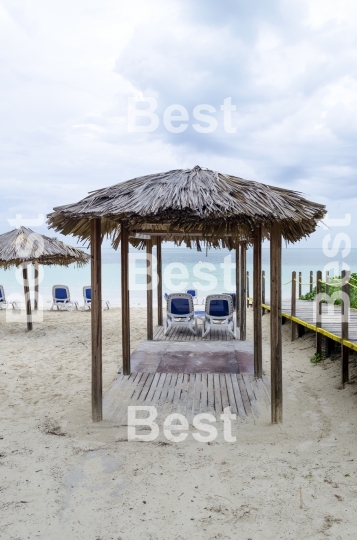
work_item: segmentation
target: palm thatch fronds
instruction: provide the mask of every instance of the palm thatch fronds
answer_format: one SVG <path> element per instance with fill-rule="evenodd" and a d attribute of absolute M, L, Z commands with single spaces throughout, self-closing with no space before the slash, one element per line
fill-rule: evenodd
<path fill-rule="evenodd" d="M 0 267 L 8 268 L 14 265 L 18 266 L 23 263 L 37 263 L 43 265 L 56 265 L 67 266 L 72 263 L 77 263 L 78 266 L 82 266 L 88 263 L 90 256 L 81 250 L 67 245 L 55 238 L 51 238 L 33 231 L 24 227 L 20 227 L 4 234 L 0 235 Z"/>
<path fill-rule="evenodd" d="M 251 181 L 205 169 L 196 166 L 192 169 L 172 171 L 140 177 L 93 192 L 77 203 L 55 208 L 48 218 L 49 226 L 64 234 L 73 234 L 85 240 L 90 238 L 90 220 L 97 217 L 102 218 L 102 235 L 111 235 L 115 246 L 120 241 L 120 223 L 126 224 L 130 231 L 132 244 L 137 245 L 141 243 L 140 236 L 146 233 L 156 235 L 162 234 L 166 239 L 189 245 L 203 240 L 210 245 L 215 246 L 224 245 L 232 249 L 238 241 L 250 242 L 254 228 L 258 225 L 262 226 L 263 238 L 269 238 L 271 222 L 281 222 L 282 234 L 287 241 L 294 242 L 314 232 L 318 221 L 322 219 L 326 212 L 325 206 L 307 200 L 300 193 Z"/>

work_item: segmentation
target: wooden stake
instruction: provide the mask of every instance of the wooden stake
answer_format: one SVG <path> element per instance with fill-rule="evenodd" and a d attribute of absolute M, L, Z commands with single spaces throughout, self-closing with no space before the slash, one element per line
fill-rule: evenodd
<path fill-rule="evenodd" d="M 98 422 L 102 420 L 102 309 L 101 286 L 101 218 L 96 218 L 91 220 L 91 326 L 92 348 L 92 418 L 93 422 Z"/>
<path fill-rule="evenodd" d="M 271 321 L 271 417 L 272 423 L 281 423 L 283 419 L 283 403 L 282 380 L 282 352 L 281 315 L 281 247 L 282 243 L 281 234 L 281 224 L 276 222 L 271 224 L 270 239 L 270 296 L 271 310 L 270 315 Z"/>
<path fill-rule="evenodd" d="M 342 340 L 341 347 L 342 379 L 342 385 L 345 386 L 349 379 L 349 348 L 343 344 L 343 340 L 349 340 L 349 318 L 350 296 L 350 284 L 349 286 L 350 272 L 343 269 L 342 274 L 342 295 L 341 318 L 342 322 L 341 335 Z"/>
<path fill-rule="evenodd" d="M 302 295 L 302 272 L 299 272 L 299 278 L 298 295 L 299 300 Z"/>
<path fill-rule="evenodd" d="M 240 251 L 241 247 L 240 244 L 238 244 L 235 251 L 236 257 L 236 325 L 238 329 L 240 326 Z"/>
<path fill-rule="evenodd" d="M 121 287 L 122 309 L 122 346 L 123 368 L 123 375 L 130 375 L 131 371 L 130 360 L 130 313 L 129 290 L 129 259 L 128 255 L 129 245 L 129 232 L 123 222 L 121 224 Z"/>
<path fill-rule="evenodd" d="M 296 271 L 292 271 L 291 292 L 291 315 L 295 317 L 296 315 Z M 297 336 L 297 325 L 292 319 L 291 322 L 291 341 L 295 341 L 295 340 Z"/>
<path fill-rule="evenodd" d="M 265 289 L 266 284 L 265 283 L 265 270 L 263 270 L 262 273 L 262 304 L 265 304 L 266 300 Z M 262 315 L 265 315 L 266 310 L 264 309 L 266 308 L 262 307 Z"/>
<path fill-rule="evenodd" d="M 147 267 L 147 340 L 153 340 L 153 302 L 152 279 L 152 238 L 146 240 Z"/>
<path fill-rule="evenodd" d="M 322 272 L 317 270 L 316 279 L 316 327 L 321 329 L 322 323 L 322 316 L 321 301 L 320 297 L 322 288 L 321 289 Z M 323 337 L 321 333 L 317 332 L 316 335 L 316 354 L 321 356 L 322 352 L 322 339 Z"/>
<path fill-rule="evenodd" d="M 326 275 L 325 282 L 326 283 L 325 287 L 325 291 L 328 296 L 329 294 L 329 271 L 326 271 Z"/>
<path fill-rule="evenodd" d="M 246 316 L 247 298 L 246 283 L 247 285 L 246 276 L 246 243 L 242 241 L 241 245 L 240 256 L 241 256 L 240 275 L 241 276 L 240 283 L 240 340 L 245 342 L 246 338 Z"/>
<path fill-rule="evenodd" d="M 31 303 L 30 294 L 28 275 L 28 267 L 27 263 L 24 263 L 22 269 L 23 277 L 24 295 L 25 299 L 26 317 L 27 327 L 27 331 L 32 331 L 33 328 L 32 321 Z"/>
<path fill-rule="evenodd" d="M 254 376 L 257 378 L 262 378 L 263 373 L 262 362 L 262 312 L 261 308 L 262 288 L 261 278 L 262 274 L 262 241 L 261 226 L 256 226 L 254 233 L 253 260 L 253 301 L 254 333 Z"/>
<path fill-rule="evenodd" d="M 34 297 L 34 309 L 37 310 L 38 310 L 39 300 L 39 265 L 38 263 L 34 263 L 34 284 L 35 282 L 34 289 L 35 294 Z"/>
<path fill-rule="evenodd" d="M 310 271 L 310 293 L 314 292 L 313 291 L 313 271 Z"/>
<path fill-rule="evenodd" d="M 157 287 L 157 293 L 158 315 L 158 325 L 161 326 L 163 325 L 163 303 L 162 280 L 162 241 L 161 237 L 157 237 L 156 242 L 157 240 L 157 252 L 156 250 L 157 258 L 157 278 L 158 282 Z"/>

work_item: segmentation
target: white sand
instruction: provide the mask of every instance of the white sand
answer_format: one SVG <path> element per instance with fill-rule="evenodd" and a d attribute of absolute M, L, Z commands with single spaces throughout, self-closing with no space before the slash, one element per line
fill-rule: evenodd
<path fill-rule="evenodd" d="M 32 333 L 25 332 L 23 324 L 5 324 L 5 313 L 0 311 L 1 378 L 0 507 L 0 536 L 4 539 L 82 539 L 121 540 L 144 539 L 161 540 L 216 539 L 259 540 L 332 538 L 336 539 L 357 538 L 357 444 L 356 388 L 353 384 L 338 390 L 340 363 L 330 361 L 315 367 L 308 361 L 314 352 L 314 340 L 312 333 L 290 344 L 290 325 L 283 326 L 284 346 L 284 425 L 272 426 L 266 411 L 260 419 L 238 425 L 236 443 L 216 442 L 210 444 L 198 443 L 190 435 L 185 442 L 164 444 L 162 440 L 150 443 L 126 442 L 126 429 L 91 422 L 90 391 L 90 313 L 46 312 L 43 324 L 36 325 Z M 120 344 L 121 340 L 120 310 L 114 309 L 103 313 L 104 339 L 104 391 L 110 387 L 121 362 Z M 145 335 L 145 310 L 135 309 L 132 314 L 132 349 Z M 269 315 L 264 317 L 264 355 L 269 359 Z M 265 370 L 269 375 L 269 363 L 266 359 Z"/>

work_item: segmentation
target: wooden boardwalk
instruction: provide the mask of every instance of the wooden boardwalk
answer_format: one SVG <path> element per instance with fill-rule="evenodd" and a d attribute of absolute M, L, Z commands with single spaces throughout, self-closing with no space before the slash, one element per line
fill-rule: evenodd
<path fill-rule="evenodd" d="M 226 407 L 230 407 L 231 411 L 243 419 L 250 417 L 260 417 L 260 407 L 270 408 L 270 385 L 268 380 L 265 376 L 261 379 L 255 379 L 253 375 L 248 374 L 216 373 L 199 373 L 194 374 L 180 373 L 159 373 L 133 373 L 128 376 L 120 375 L 106 395 L 103 402 L 104 419 L 119 425 L 127 425 L 127 405 L 147 405 L 156 407 L 159 418 L 165 418 L 168 414 L 176 412 L 185 415 L 191 425 L 193 416 L 203 412 L 212 413 L 217 419 Z"/>
<path fill-rule="evenodd" d="M 228 331 L 224 329 L 212 329 L 206 337 L 202 338 L 201 325 L 198 325 L 198 331 L 196 336 L 190 331 L 186 328 L 175 327 L 171 329 L 167 336 L 164 335 L 164 330 L 163 326 L 155 326 L 154 332 L 153 339 L 160 341 L 234 341 L 234 339 Z M 238 330 L 237 335 L 238 337 Z"/>
<path fill-rule="evenodd" d="M 291 316 L 291 304 L 290 300 L 282 300 L 282 316 L 323 335 L 337 342 L 341 343 L 341 335 L 342 331 L 341 318 L 341 306 L 339 306 L 323 303 L 321 305 L 322 318 L 321 319 L 321 328 L 316 328 L 316 309 L 314 309 L 314 301 L 296 300 L 296 312 L 295 316 Z M 357 351 L 357 310 L 350 309 L 349 314 L 349 339 L 344 341 L 345 346 Z M 270 309 L 269 303 L 261 305 L 267 309 Z"/>

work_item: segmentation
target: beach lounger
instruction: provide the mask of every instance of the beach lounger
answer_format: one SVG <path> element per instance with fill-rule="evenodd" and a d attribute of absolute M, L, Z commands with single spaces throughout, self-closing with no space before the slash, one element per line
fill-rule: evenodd
<path fill-rule="evenodd" d="M 194 305 L 195 304 L 204 304 L 205 300 L 205 298 L 202 298 L 202 301 L 200 302 L 197 294 L 197 290 L 195 289 L 190 289 L 186 290 L 186 293 L 191 295 L 193 298 Z"/>
<path fill-rule="evenodd" d="M 195 336 L 197 332 L 197 321 L 194 313 L 193 300 L 192 295 L 185 293 L 174 293 L 167 296 L 167 313 L 164 322 L 164 333 L 166 336 L 173 327 L 179 327 L 188 328 Z M 195 325 L 195 328 L 192 326 Z"/>
<path fill-rule="evenodd" d="M 84 286 L 83 289 L 84 309 L 88 308 L 89 310 L 91 307 L 91 286 Z M 109 301 L 102 301 L 102 310 L 111 308 L 110 307 L 110 305 Z"/>
<path fill-rule="evenodd" d="M 226 294 L 207 295 L 205 306 L 205 313 L 202 319 L 203 322 L 202 327 L 202 337 L 205 337 L 209 333 L 212 328 L 223 329 L 227 329 L 232 336 L 236 339 L 236 327 L 235 318 L 233 314 L 233 301 L 231 296 Z"/>
<path fill-rule="evenodd" d="M 70 293 L 68 287 L 64 285 L 56 285 L 52 287 L 52 292 L 53 302 L 51 308 L 52 311 L 56 305 L 58 311 L 61 307 L 71 312 L 74 308 L 78 309 L 78 302 L 72 302 L 70 298 Z"/>
<path fill-rule="evenodd" d="M 4 288 L 1 284 L 0 287 L 0 309 L 5 309 L 10 305 L 11 305 L 13 309 L 19 309 L 18 306 L 17 302 L 13 301 L 14 302 L 8 302 L 6 301 Z"/>

